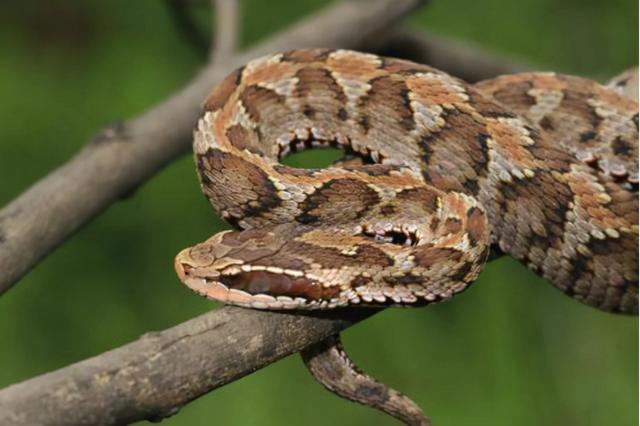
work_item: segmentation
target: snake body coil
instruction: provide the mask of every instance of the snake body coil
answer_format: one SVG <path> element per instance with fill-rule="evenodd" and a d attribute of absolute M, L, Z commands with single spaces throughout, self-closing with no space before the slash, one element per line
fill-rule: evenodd
<path fill-rule="evenodd" d="M 179 253 L 175 266 L 182 281 L 199 294 L 231 304 L 262 309 L 322 309 L 358 305 L 374 306 L 421 305 L 447 300 L 476 280 L 492 248 L 516 257 L 568 295 L 590 305 L 612 312 L 638 313 L 638 102 L 587 79 L 549 73 L 528 73 L 498 77 L 472 86 L 426 65 L 345 50 L 303 49 L 257 59 L 229 75 L 208 97 L 195 134 L 194 149 L 202 189 L 218 212 L 236 227 Z M 346 156 L 327 169 L 296 169 L 279 164 L 279 159 L 291 152 L 318 147 L 340 147 Z M 381 402 L 369 402 L 346 390 L 341 395 L 393 412 Z M 366 388 L 368 376 L 352 374 Z M 402 419 L 408 423 L 421 424 L 416 416 Z M 335 391 L 326 376 L 316 377 Z M 313 373 L 314 356 L 305 356 Z M 338 347 L 337 339 L 324 353 Z M 341 356 L 329 357 L 336 366 Z"/>

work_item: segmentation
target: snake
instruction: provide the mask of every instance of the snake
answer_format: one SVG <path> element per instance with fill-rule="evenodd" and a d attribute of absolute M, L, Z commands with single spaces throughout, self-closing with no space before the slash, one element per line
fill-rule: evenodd
<path fill-rule="evenodd" d="M 233 227 L 180 252 L 174 260 L 178 278 L 199 295 L 227 304 L 256 309 L 305 311 L 359 307 L 422 306 L 447 301 L 470 286 L 491 257 L 510 254 L 571 298 L 605 311 L 630 314 L 638 313 L 638 102 L 624 91 L 630 79 L 622 76 L 605 85 L 584 78 L 549 72 L 533 72 L 505 75 L 471 85 L 440 70 L 410 61 L 341 49 L 304 48 L 261 57 L 230 73 L 206 98 L 194 133 L 193 148 L 201 189 L 216 211 Z M 410 425 L 430 425 L 430 420 L 410 398 L 365 374 L 350 360 L 337 334 L 300 352 L 314 378 L 336 394 L 383 411 Z M 280 160 L 289 154 L 315 148 L 340 148 L 345 155 L 328 167 L 307 169 L 286 166 Z"/>

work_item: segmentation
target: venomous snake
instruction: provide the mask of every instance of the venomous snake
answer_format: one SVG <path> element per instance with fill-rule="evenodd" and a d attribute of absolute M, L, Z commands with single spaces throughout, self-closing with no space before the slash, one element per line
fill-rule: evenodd
<path fill-rule="evenodd" d="M 256 59 L 227 76 L 207 98 L 194 137 L 193 149 L 202 190 L 215 208 L 236 229 L 222 232 L 177 254 L 175 264 L 180 280 L 197 293 L 225 303 L 259 309 L 327 309 L 351 306 L 416 306 L 445 301 L 467 288 L 478 276 L 491 252 L 512 255 L 568 295 L 594 307 L 611 312 L 638 313 L 638 102 L 620 93 L 625 79 L 616 79 L 609 88 L 582 78 L 551 73 L 526 73 L 504 76 L 471 85 L 424 64 L 344 50 L 302 49 Z M 417 404 L 359 371 L 347 357 L 337 335 L 302 352 L 309 371 L 325 386 L 342 396 L 380 409 L 409 424 L 429 424 Z M 346 155 L 329 168 L 301 169 L 284 166 L 278 160 L 292 152 L 321 147 L 340 147 Z"/>

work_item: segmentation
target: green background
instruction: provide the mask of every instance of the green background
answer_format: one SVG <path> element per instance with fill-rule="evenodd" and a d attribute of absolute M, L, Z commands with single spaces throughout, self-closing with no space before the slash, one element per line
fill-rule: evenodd
<path fill-rule="evenodd" d="M 502 259 L 489 265 L 475 285 L 451 302 L 422 309 L 390 309 L 347 331 L 343 337 L 348 351 L 363 369 L 413 397 L 439 425 L 636 425 L 638 421 L 638 317 L 615 316 L 597 311 L 567 298 L 513 260 Z M 128 199 L 117 204 L 81 230 L 0 299 L 0 386 L 11 384 L 122 345 L 151 330 L 161 330 L 218 306 L 189 292 L 175 277 L 171 262 L 176 252 L 224 228 L 200 192 L 190 156 L 184 156 L 153 178 Z M 182 86 L 202 64 L 202 56 L 180 38 L 162 1 L 28 1 L 4 5 L 0 23 L 0 204 L 4 204 L 81 148 L 87 138 L 108 122 L 133 117 Z M 603 78 L 638 62 L 638 6 L 636 0 L 484 0 L 435 1 L 411 17 L 411 24 L 523 57 L 543 68 Z M 201 398 L 164 423 L 171 425 L 267 425 L 272 424 L 343 425 L 396 424 L 385 416 L 335 397 L 314 383 L 295 355 Z M 246 46 L 328 3 L 324 1 L 271 1 L 243 0 L 242 41 Z M 195 12 L 202 23 L 209 20 L 205 5 Z"/>

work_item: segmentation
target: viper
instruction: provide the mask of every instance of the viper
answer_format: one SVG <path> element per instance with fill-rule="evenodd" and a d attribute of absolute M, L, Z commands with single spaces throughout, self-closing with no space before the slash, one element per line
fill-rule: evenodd
<path fill-rule="evenodd" d="M 511 254 L 570 297 L 602 310 L 623 313 L 638 313 L 638 102 L 625 94 L 625 78 L 617 78 L 608 87 L 583 78 L 552 73 L 527 73 L 508 75 L 471 85 L 427 65 L 346 50 L 303 49 L 262 57 L 231 73 L 208 96 L 194 135 L 193 149 L 202 190 L 219 214 L 234 227 L 180 252 L 174 261 L 179 278 L 196 293 L 229 304 L 258 309 L 289 310 L 328 309 L 361 306 L 422 306 L 451 299 L 474 282 L 491 254 Z M 430 422 L 414 402 L 356 369 L 335 336 L 301 353 L 311 373 L 326 387 L 344 397 L 378 408 L 411 425 Z M 285 155 L 309 148 L 339 147 L 346 155 L 328 168 L 295 169 L 279 162 Z"/>

